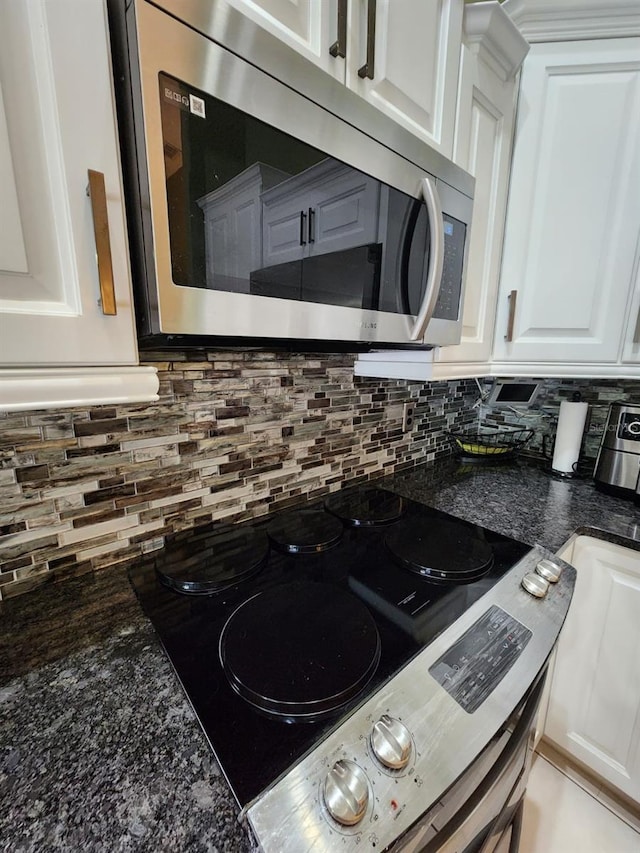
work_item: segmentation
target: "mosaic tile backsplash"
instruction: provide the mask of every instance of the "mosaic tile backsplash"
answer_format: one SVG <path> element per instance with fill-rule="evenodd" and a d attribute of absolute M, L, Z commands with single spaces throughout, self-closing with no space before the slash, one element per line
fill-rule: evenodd
<path fill-rule="evenodd" d="M 212 520 L 237 521 L 324 495 L 346 481 L 363 480 L 402 469 L 450 452 L 446 430 L 476 423 L 477 386 L 472 379 L 431 384 L 353 378 L 353 354 L 319 355 L 259 352 L 149 353 L 144 360 L 160 370 L 160 402 L 153 404 L 0 414 L 0 598 L 29 591 L 45 582 L 94 571 L 130 560 L 161 546 L 167 533 Z M 416 403 L 416 419 L 412 432 L 402 433 L 402 404 L 410 399 Z"/>
<path fill-rule="evenodd" d="M 540 390 L 535 400 L 529 408 L 492 407 L 484 405 L 478 407 L 479 416 L 483 427 L 520 426 L 534 429 L 535 434 L 525 450 L 530 454 L 551 457 L 561 401 L 572 400 L 572 395 L 577 392 L 581 395 L 581 399 L 590 405 L 582 444 L 581 457 L 586 469 L 593 467 L 599 448 L 611 402 L 620 400 L 640 405 L 640 381 L 631 379 L 545 379 L 540 381 Z M 491 378 L 482 381 L 485 389 L 489 393 L 493 382 Z"/>

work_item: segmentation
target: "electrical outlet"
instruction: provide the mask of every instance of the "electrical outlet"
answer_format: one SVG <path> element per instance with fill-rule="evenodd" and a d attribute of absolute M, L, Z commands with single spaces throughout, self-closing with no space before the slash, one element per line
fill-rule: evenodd
<path fill-rule="evenodd" d="M 411 431 L 414 423 L 415 409 L 415 404 L 412 402 L 403 403 L 402 431 L 406 433 Z"/>

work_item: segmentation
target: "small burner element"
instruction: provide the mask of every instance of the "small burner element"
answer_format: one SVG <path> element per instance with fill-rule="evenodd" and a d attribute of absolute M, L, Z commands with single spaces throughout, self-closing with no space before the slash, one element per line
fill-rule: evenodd
<path fill-rule="evenodd" d="M 276 549 L 284 553 L 295 554 L 311 554 L 325 551 L 336 546 L 341 540 L 343 533 L 343 527 L 337 519 L 320 510 L 309 510 L 301 509 L 292 511 L 280 516 L 271 523 L 267 529 L 268 536 Z"/>
<path fill-rule="evenodd" d="M 243 525 L 215 529 L 209 526 L 193 530 L 183 531 L 172 538 L 155 561 L 156 571 L 162 583 L 180 593 L 196 595 L 209 595 L 238 584 L 258 573 L 266 561 L 269 549 L 269 542 L 265 533 Z"/>
<path fill-rule="evenodd" d="M 366 489 L 334 494 L 325 500 L 325 508 L 350 526 L 375 526 L 389 524 L 398 521 L 405 513 L 405 502 L 400 496 L 374 488 Z"/>
<path fill-rule="evenodd" d="M 400 565 L 432 581 L 440 582 L 467 583 L 477 580 L 489 571 L 493 563 L 493 553 L 489 544 L 474 533 L 473 528 L 461 521 L 427 518 L 408 518 L 399 523 L 386 537 L 385 543 L 392 556 Z"/>
<path fill-rule="evenodd" d="M 245 700 L 268 715 L 292 722 L 319 720 L 342 706 L 360 693 L 375 673 L 380 655 L 380 639 L 376 625 L 366 606 L 348 592 L 328 584 L 304 582 L 290 585 L 280 585 L 260 593 L 244 602 L 229 618 L 220 637 L 220 660 L 231 686 Z"/>

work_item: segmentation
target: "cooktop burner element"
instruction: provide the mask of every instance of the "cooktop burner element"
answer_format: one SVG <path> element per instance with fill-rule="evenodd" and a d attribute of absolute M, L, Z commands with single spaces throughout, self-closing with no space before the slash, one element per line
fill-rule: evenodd
<path fill-rule="evenodd" d="M 296 554 L 309 554 L 322 552 L 334 547 L 341 541 L 343 533 L 343 526 L 336 518 L 320 510 L 303 510 L 292 511 L 278 517 L 267 527 L 267 532 L 271 541 L 275 548 L 283 553 Z"/>
<path fill-rule="evenodd" d="M 322 583 L 305 582 L 286 586 L 279 585 L 256 595 L 237 608 L 225 625 L 220 640 L 220 660 L 232 688 L 249 703 L 269 715 L 291 721 L 318 721 L 358 695 L 372 678 L 380 658 L 380 637 L 374 620 L 365 605 L 354 596 L 340 588 Z"/>
<path fill-rule="evenodd" d="M 405 501 L 400 496 L 372 488 L 343 493 L 336 493 L 325 500 L 325 508 L 344 522 L 352 527 L 367 526 L 374 526 L 390 524 L 400 519 L 405 511 Z"/>
<path fill-rule="evenodd" d="M 209 595 L 239 584 L 258 573 L 267 560 L 269 549 L 269 542 L 265 532 L 247 527 L 236 526 L 214 530 L 204 528 L 182 532 L 171 538 L 155 562 L 156 571 L 161 581 L 167 586 L 181 593 L 196 595 Z"/>
<path fill-rule="evenodd" d="M 385 543 L 394 559 L 402 566 L 432 581 L 440 582 L 469 583 L 483 577 L 490 569 L 493 563 L 493 552 L 491 546 L 477 535 L 471 526 L 461 522 L 444 519 L 416 518 L 399 522 L 385 538 Z"/>

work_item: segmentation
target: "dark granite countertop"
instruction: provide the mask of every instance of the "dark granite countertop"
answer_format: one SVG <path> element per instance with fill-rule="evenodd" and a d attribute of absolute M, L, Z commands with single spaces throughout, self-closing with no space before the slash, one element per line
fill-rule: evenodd
<path fill-rule="evenodd" d="M 0 604 L 3 629 L 0 633 L 0 786 L 4 798 L 0 816 L 0 849 L 8 851 L 76 850 L 99 851 L 249 851 L 249 840 L 237 820 L 238 809 L 155 634 L 140 611 L 123 569 L 116 568 L 97 574 L 46 586 L 26 596 Z M 539 542 L 555 550 L 574 532 L 605 531 L 606 538 L 640 549 L 640 513 L 633 503 L 597 493 L 590 481 L 559 481 L 528 465 L 464 465 L 449 461 L 427 464 L 377 482 L 391 490 L 532 544 Z"/>
<path fill-rule="evenodd" d="M 532 545 L 539 543 L 552 550 L 559 549 L 574 532 L 591 534 L 640 550 L 640 509 L 633 501 L 604 494 L 595 489 L 592 479 L 557 479 L 537 465 L 525 460 L 509 464 L 488 464 L 481 462 L 461 462 L 454 459 L 448 459 L 438 464 L 426 464 L 386 478 L 379 483 L 397 493 Z"/>

